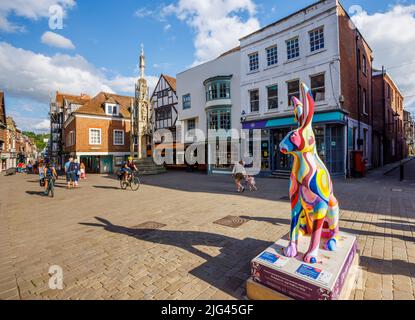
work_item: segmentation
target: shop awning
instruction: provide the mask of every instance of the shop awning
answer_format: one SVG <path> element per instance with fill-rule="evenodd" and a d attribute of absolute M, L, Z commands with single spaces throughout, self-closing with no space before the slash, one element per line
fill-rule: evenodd
<path fill-rule="evenodd" d="M 244 122 L 242 123 L 243 129 L 263 129 L 276 127 L 280 127 L 297 126 L 293 115 L 288 117 L 284 117 L 268 119 L 264 120 L 250 121 Z M 313 123 L 317 123 L 328 122 L 332 123 L 336 122 L 341 123 L 346 123 L 346 116 L 343 112 L 339 111 L 330 111 L 332 112 L 316 113 L 313 118 Z"/>

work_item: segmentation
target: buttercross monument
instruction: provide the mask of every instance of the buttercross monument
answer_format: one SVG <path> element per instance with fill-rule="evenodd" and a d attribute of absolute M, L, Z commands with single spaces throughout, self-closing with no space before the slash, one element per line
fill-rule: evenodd
<path fill-rule="evenodd" d="M 139 60 L 140 77 L 135 85 L 135 98 L 132 102 L 131 119 L 130 155 L 135 159 L 142 159 L 147 157 L 147 145 L 151 145 L 151 126 L 150 121 L 151 111 L 151 107 L 149 99 L 148 85 L 144 75 L 145 65 L 144 47 L 141 44 L 141 52 Z"/>

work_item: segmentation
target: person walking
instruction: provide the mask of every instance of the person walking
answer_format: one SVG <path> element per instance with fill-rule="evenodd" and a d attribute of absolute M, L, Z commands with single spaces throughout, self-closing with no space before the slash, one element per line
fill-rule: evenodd
<path fill-rule="evenodd" d="M 70 168 L 72 161 L 73 163 L 73 159 L 71 156 L 66 163 L 64 165 L 64 169 L 66 177 L 67 185 L 67 189 L 70 189 L 71 187 L 71 175 Z"/>
<path fill-rule="evenodd" d="M 77 158 L 75 158 L 72 164 L 72 166 L 70 166 L 70 169 L 72 173 L 72 177 L 75 189 L 76 188 L 78 187 L 78 181 L 81 173 L 80 172 L 80 165 Z"/>
<path fill-rule="evenodd" d="M 234 177 L 236 186 L 237 188 L 237 192 L 242 192 L 246 189 L 242 186 L 241 182 L 245 177 L 246 176 L 246 172 L 245 170 L 243 161 L 242 160 L 240 161 L 235 163 L 234 166 L 232 173 Z"/>
<path fill-rule="evenodd" d="M 44 170 L 45 188 L 44 195 L 48 195 L 49 193 L 49 183 L 54 183 L 58 176 L 56 171 L 49 161 L 45 163 Z"/>
<path fill-rule="evenodd" d="M 80 167 L 81 176 L 79 177 L 83 180 L 84 179 L 86 179 L 86 168 L 84 162 L 81 162 Z"/>
<path fill-rule="evenodd" d="M 38 164 L 38 168 L 39 182 L 40 186 L 43 187 L 45 182 L 44 171 L 43 163 L 41 159 Z"/>
<path fill-rule="evenodd" d="M 27 167 L 27 174 L 32 174 L 33 172 L 33 166 L 31 161 L 29 160 Z"/>

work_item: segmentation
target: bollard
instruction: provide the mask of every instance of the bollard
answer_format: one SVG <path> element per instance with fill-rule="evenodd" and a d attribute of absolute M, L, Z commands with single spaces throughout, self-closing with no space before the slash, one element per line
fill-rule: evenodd
<path fill-rule="evenodd" d="M 401 163 L 400 166 L 400 181 L 403 181 L 404 177 L 404 164 Z"/>

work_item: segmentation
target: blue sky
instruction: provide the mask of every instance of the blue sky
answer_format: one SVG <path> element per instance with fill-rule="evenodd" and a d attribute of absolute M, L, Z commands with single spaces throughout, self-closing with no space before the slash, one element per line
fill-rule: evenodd
<path fill-rule="evenodd" d="M 0 65 L 0 90 L 5 90 L 7 113 L 15 117 L 19 126 L 24 129 L 39 130 L 45 129 L 48 109 L 48 92 L 52 93 L 57 90 L 82 90 L 93 95 L 99 90 L 109 89 L 119 93 L 130 94 L 137 72 L 136 68 L 141 43 L 145 45 L 146 61 L 146 73 L 152 84 L 160 73 L 173 75 L 194 64 L 199 63 L 236 44 L 239 36 L 270 23 L 315 2 L 308 0 L 285 1 L 279 0 L 240 0 L 239 5 L 230 0 L 214 0 L 204 9 L 196 0 L 152 1 L 125 0 L 121 1 L 109 0 L 97 1 L 52 0 L 2 0 L 0 4 L 0 58 L 6 57 Z M 341 2 L 346 9 L 358 4 L 364 13 L 360 22 L 364 31 L 370 33 L 378 13 L 386 16 L 397 5 L 407 9 L 401 14 L 411 22 L 411 16 L 414 21 L 415 1 L 399 1 L 371 0 L 358 2 L 345 0 Z M 48 7 L 56 2 L 64 7 L 63 29 L 53 30 L 49 28 Z M 221 19 L 230 26 L 224 42 L 222 37 L 217 45 L 219 33 L 211 19 Z M 385 66 L 399 66 L 408 58 L 393 59 L 384 52 L 380 54 Z M 402 86 L 408 94 L 415 94 L 415 87 L 402 79 Z M 40 39 L 47 31 L 55 33 L 50 41 Z M 217 4 L 222 1 L 229 3 L 220 17 L 221 6 Z M 67 42 L 60 46 L 56 35 L 65 37 Z M 62 65 L 65 70 L 62 74 L 56 70 Z M 374 34 L 372 47 L 377 46 Z M 213 26 L 203 30 L 205 24 Z M 69 78 L 65 84 L 65 71 Z M 237 17 L 237 22 L 232 21 L 231 17 Z M 379 51 L 386 50 L 379 45 Z"/>

